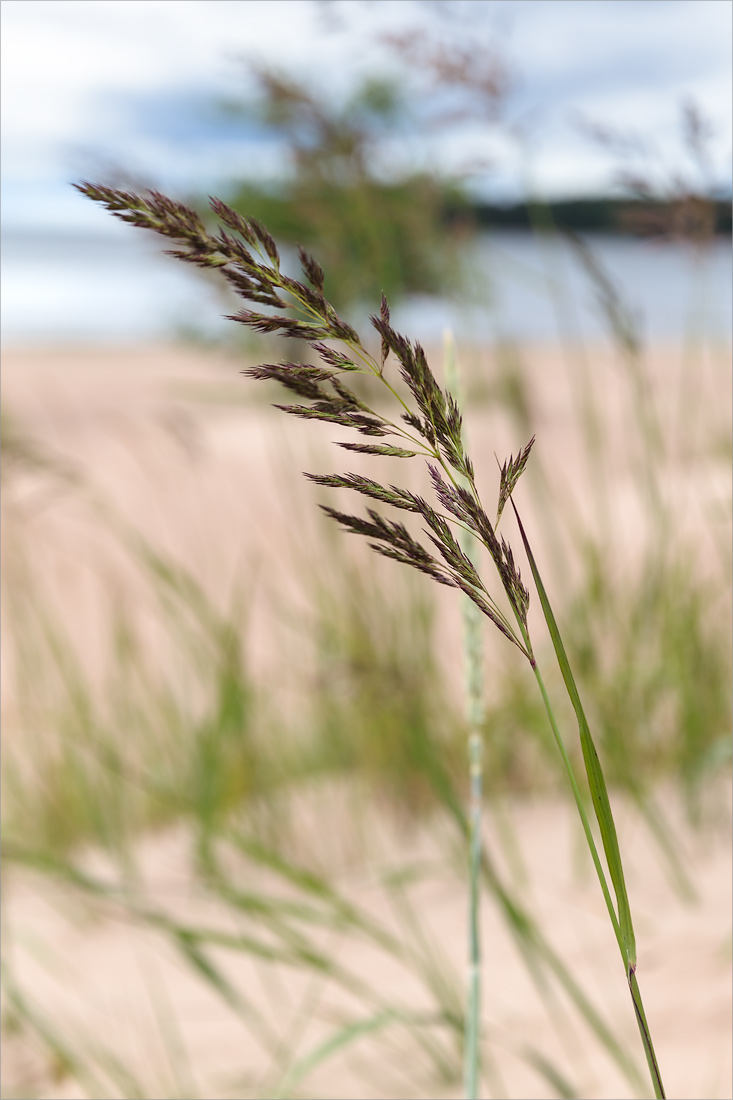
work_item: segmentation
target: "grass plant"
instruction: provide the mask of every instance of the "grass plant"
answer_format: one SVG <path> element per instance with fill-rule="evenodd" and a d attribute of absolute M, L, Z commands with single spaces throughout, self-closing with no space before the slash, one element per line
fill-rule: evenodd
<path fill-rule="evenodd" d="M 18 546 L 14 567 L 4 573 L 12 598 L 4 607 L 13 635 L 22 740 L 4 747 L 4 859 L 63 894 L 79 896 L 87 906 L 168 941 L 185 963 L 267 1051 L 273 1068 L 264 1087 L 260 1079 L 239 1082 L 234 1094 L 287 1095 L 325 1062 L 366 1041 L 377 1043 L 386 1067 L 395 1058 L 394 1043 L 408 1044 L 415 1069 L 411 1086 L 402 1079 L 398 1091 L 434 1095 L 435 1081 L 451 1082 L 460 1076 L 461 976 L 425 932 L 409 893 L 425 878 L 445 871 L 436 866 L 391 868 L 382 885 L 397 928 L 376 922 L 331 884 L 327 858 L 317 859 L 297 841 L 302 830 L 290 807 L 293 786 L 343 772 L 360 777 L 402 828 L 430 805 L 442 807 L 454 828 L 452 847 L 463 852 L 469 828 L 460 782 L 458 742 L 439 736 L 439 674 L 431 665 L 430 620 L 420 588 L 408 585 L 380 602 L 376 576 L 363 575 L 364 561 L 345 571 L 343 558 L 331 564 L 313 632 L 321 638 L 320 676 L 341 681 L 343 691 L 316 691 L 315 728 L 319 732 L 306 752 L 262 711 L 261 693 L 254 690 L 237 641 L 248 615 L 246 600 L 219 611 L 190 572 L 146 543 L 89 496 L 88 506 L 138 566 L 171 645 L 165 678 L 158 675 L 132 618 L 112 606 L 111 674 L 98 686 L 89 677 L 72 636 L 47 604 L 48 594 L 30 569 L 34 527 L 22 534 L 27 517 L 5 515 Z M 176 1089 L 146 1074 L 144 1082 L 123 1075 L 112 1051 L 50 1016 L 15 972 L 13 940 L 5 938 L 3 963 L 9 1022 L 45 1051 L 50 1071 L 72 1076 L 92 1095 L 177 1095 Z M 295 1060 L 279 1085 L 276 1070 L 298 1038 L 298 1026 L 276 1034 L 220 956 L 259 959 L 272 983 L 277 969 L 308 974 L 314 988 L 344 984 L 360 1002 L 359 1010 Z M 635 1089 L 639 1084 L 622 1048 L 549 943 L 486 849 L 482 857 L 482 887 L 494 897 L 551 1013 L 558 1010 L 549 985 L 556 983 Z M 134 844 L 140 836 L 181 821 L 192 827 L 196 890 L 225 910 L 240 932 L 173 914 L 159 899 L 140 897 L 141 875 Z M 366 938 L 417 981 L 431 1010 L 385 1003 L 379 989 L 355 985 L 330 964 L 322 945 L 323 930 L 358 942 Z M 484 1035 L 484 1075 L 501 1095 L 499 1062 L 490 1056 L 491 1037 Z M 28 439 L 22 453 L 34 454 L 33 469 L 56 476 L 51 456 Z M 113 866 L 104 875 L 90 871 L 84 855 L 90 848 L 107 852 Z M 542 1075 L 563 1073 L 545 1054 L 518 1049 Z M 274 889 L 241 885 L 258 880 L 264 871 L 275 877 Z M 419 664 L 431 679 L 432 695 L 421 681 Z"/>
<path fill-rule="evenodd" d="M 246 371 L 252 378 L 279 381 L 299 401 L 279 407 L 293 416 L 326 422 L 362 437 L 338 441 L 348 451 L 403 460 L 420 456 L 426 459 L 437 506 L 415 493 L 356 474 L 307 475 L 316 485 L 359 493 L 372 502 L 366 518 L 323 505 L 325 513 L 347 531 L 364 536 L 376 552 L 414 568 L 444 586 L 460 590 L 529 663 L 574 797 L 620 953 L 656 1097 L 665 1095 L 637 980 L 635 937 L 616 831 L 603 773 L 567 654 L 532 548 L 512 496 L 530 455 L 534 439 L 501 466 L 496 518 L 490 518 L 479 495 L 474 468 L 463 441 L 461 412 L 453 396 L 439 387 L 420 345 L 412 344 L 392 328 L 386 298 L 372 320 L 381 348 L 374 356 L 324 297 L 324 275 L 315 259 L 300 251 L 306 281 L 301 282 L 282 272 L 276 244 L 260 223 L 242 217 L 215 199 L 211 208 L 226 228 L 212 236 L 194 212 L 156 192 L 147 197 L 98 185 L 82 184 L 80 190 L 127 222 L 152 230 L 177 243 L 172 255 L 200 267 L 218 270 L 244 301 L 282 311 L 277 313 L 242 310 L 232 318 L 255 330 L 307 342 L 320 361 L 319 365 L 296 363 L 266 364 Z M 497 529 L 507 504 L 512 505 L 559 669 L 577 722 L 586 779 L 606 862 L 604 869 L 579 784 L 542 677 L 529 630 L 529 596 L 510 546 Z M 492 561 L 504 599 L 498 601 L 455 536 L 455 531 L 470 533 Z M 427 543 L 411 531 L 406 522 L 385 518 L 384 506 L 420 518 Z M 374 386 L 386 388 L 397 406 L 397 418 L 385 415 L 372 396 Z M 470 1095 L 476 1095 L 477 1073 L 470 1063 L 466 1075 Z M 399 380 L 391 381 L 387 368 L 390 354 L 399 362 Z M 370 384 L 358 392 L 345 384 L 343 376 Z"/>

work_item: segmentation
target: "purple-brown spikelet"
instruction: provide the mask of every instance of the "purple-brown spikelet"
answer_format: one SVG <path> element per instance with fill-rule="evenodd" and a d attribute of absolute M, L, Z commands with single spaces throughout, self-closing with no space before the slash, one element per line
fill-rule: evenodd
<path fill-rule="evenodd" d="M 370 320 L 380 339 L 380 357 L 374 360 L 351 325 L 340 316 L 324 295 L 325 273 L 314 258 L 299 248 L 305 283 L 283 272 L 277 246 L 266 228 L 255 219 L 243 217 L 220 200 L 210 199 L 211 210 L 224 228 L 210 234 L 197 212 L 154 191 L 145 196 L 84 182 L 77 189 L 123 220 L 154 231 L 175 242 L 174 257 L 198 267 L 218 270 L 246 306 L 256 303 L 275 313 L 243 308 L 229 318 L 255 331 L 308 342 L 322 366 L 299 363 L 262 364 L 242 372 L 254 379 L 275 381 L 306 403 L 274 406 L 291 415 L 335 424 L 363 436 L 392 437 L 383 445 L 340 440 L 340 447 L 362 454 L 399 458 L 426 457 L 437 502 L 446 514 L 409 491 L 355 474 L 306 476 L 320 486 L 356 491 L 381 505 L 420 516 L 426 536 L 439 556 L 435 557 L 402 523 L 390 521 L 369 507 L 366 519 L 323 506 L 325 512 L 348 531 L 367 537 L 373 550 L 425 573 L 439 583 L 462 590 L 512 643 L 529 656 L 525 638 L 517 633 L 491 597 L 473 563 L 458 544 L 450 525 L 455 522 L 472 532 L 488 550 L 517 621 L 526 627 L 528 596 L 506 542 L 498 539 L 476 490 L 473 466 L 463 446 L 461 412 L 453 396 L 439 386 L 420 343 L 412 343 L 391 326 L 388 300 L 382 295 L 379 312 Z M 399 374 L 414 402 L 412 409 L 404 403 L 398 422 L 390 421 L 343 381 L 343 374 L 355 373 L 383 380 L 389 353 L 397 359 Z M 525 466 L 532 446 L 532 440 L 515 459 L 510 458 L 501 471 L 498 518 Z"/>

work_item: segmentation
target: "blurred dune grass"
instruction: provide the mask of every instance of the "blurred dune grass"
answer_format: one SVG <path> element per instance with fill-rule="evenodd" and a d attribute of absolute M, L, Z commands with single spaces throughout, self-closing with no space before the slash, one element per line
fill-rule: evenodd
<path fill-rule="evenodd" d="M 6 868 L 3 1027 L 6 1037 L 4 1096 L 458 1096 L 464 1036 L 466 779 L 460 617 L 450 597 L 352 544 L 318 517 L 318 491 L 298 473 L 329 470 L 328 440 L 268 409 L 258 388 L 234 373 L 273 354 L 250 347 L 245 360 L 175 346 L 131 351 L 63 349 L 6 354 L 2 385 L 3 854 Z M 508 338 L 485 348 L 459 345 L 469 443 L 483 481 L 497 477 L 496 460 L 538 435 L 521 498 L 631 849 L 649 949 L 650 1007 L 660 1021 L 659 1061 L 673 1063 L 681 1089 L 723 1097 L 729 1087 L 729 996 L 719 985 L 730 968 L 730 920 L 718 873 L 729 842 L 731 663 L 730 349 L 712 342 L 693 313 L 684 346 L 644 346 L 627 303 L 585 242 L 573 244 L 607 324 L 607 341 L 585 347 L 556 272 L 540 272 L 557 309 L 559 346 L 532 347 Z M 627 1021 L 604 970 L 608 945 L 585 887 L 589 867 L 554 799 L 565 782 L 527 673 L 488 637 L 486 643 L 486 849 L 481 870 L 489 944 L 482 1036 L 483 1088 L 493 1096 L 634 1096 L 646 1089 Z M 450 269 L 440 211 L 465 197 L 422 175 L 399 185 L 375 178 L 368 157 L 373 134 L 398 106 L 388 88 L 367 87 L 338 118 L 293 85 L 260 72 L 285 132 L 306 112 L 322 143 L 302 148 L 293 197 L 242 185 L 238 200 L 297 237 L 307 223 L 349 303 L 380 289 L 444 289 Z M 501 112 L 506 82 L 403 41 L 402 56 L 417 48 L 428 76 L 479 94 L 479 110 Z M 712 229 L 682 186 L 654 214 L 703 249 Z M 556 235 L 550 209 L 529 195 L 527 214 L 541 241 Z"/>
<path fill-rule="evenodd" d="M 270 1035 L 271 1065 L 281 1074 L 232 1085 L 251 1094 L 302 1095 L 299 1084 L 359 1046 L 415 1052 L 414 1088 L 449 1096 L 460 1077 L 461 976 L 422 936 L 411 894 L 460 866 L 463 830 L 465 732 L 460 717 L 460 622 L 430 589 L 360 552 L 318 520 L 313 489 L 296 479 L 298 468 L 320 469 L 326 460 L 298 424 L 285 429 L 263 405 L 212 404 L 218 386 L 228 394 L 234 363 L 188 351 L 141 349 L 135 369 L 122 371 L 124 353 L 25 354 L 5 362 L 3 550 L 4 855 L 10 872 L 10 914 L 16 875 L 43 876 L 162 935 L 253 1035 L 261 1033 L 264 1002 L 245 1006 L 214 959 L 219 943 L 258 959 L 271 981 L 283 965 L 355 996 L 359 1011 L 342 1008 L 303 1063 L 296 1043 Z M 614 791 L 631 804 L 673 892 L 692 899 L 699 890 L 689 837 L 716 829 L 728 808 L 716 779 L 729 773 L 730 663 L 728 413 L 714 398 L 728 373 L 724 355 L 700 352 L 700 418 L 670 442 L 668 426 L 677 404 L 667 382 L 677 349 L 653 349 L 632 368 L 610 347 L 587 349 L 587 400 L 594 401 L 602 448 L 592 456 L 577 413 L 577 375 L 555 350 L 518 348 L 466 349 L 467 431 L 485 472 L 531 410 L 541 441 L 525 482 L 526 511 L 540 538 Z M 519 841 L 516 797 L 549 797 L 562 786 L 542 714 L 533 704 L 524 673 L 489 644 L 486 723 L 487 802 L 496 832 L 486 860 L 485 885 L 549 1007 L 561 989 L 571 1017 L 606 1055 L 612 1079 L 635 1095 L 639 1073 L 531 919 L 526 899 L 528 854 Z M 28 1081 L 51 1072 L 90 1095 L 157 1095 L 149 1066 L 133 1084 L 99 1052 L 58 1036 L 61 1020 L 45 1019 L 20 979 L 29 962 L 13 931 L 7 955 L 6 1017 L 35 1052 L 30 1076 L 10 1079 L 8 1095 L 30 1095 Z M 194 889 L 218 915 L 212 926 L 189 925 L 184 915 L 141 900 L 140 863 L 152 838 L 180 828 L 190 839 Z M 317 949 L 324 926 L 373 942 L 412 974 L 425 1009 L 418 1012 L 338 971 Z M 539 1089 L 582 1090 L 583 1071 L 549 1046 L 519 1059 Z M 638 479 L 638 462 L 648 459 L 644 421 L 628 418 L 639 370 L 661 426 L 652 482 Z M 387 898 L 374 916 L 336 885 L 345 867 L 373 866 Z M 427 862 L 395 870 L 394 841 L 379 849 L 384 830 L 432 839 Z M 304 796 L 315 816 L 340 804 L 339 826 L 307 833 L 299 807 Z M 485 1077 L 494 1094 L 504 1095 L 501 1068 L 487 1028 Z M 103 876 L 88 872 L 90 852 L 107 852 Z M 396 1086 L 386 1068 L 372 1095 L 391 1095 Z"/>

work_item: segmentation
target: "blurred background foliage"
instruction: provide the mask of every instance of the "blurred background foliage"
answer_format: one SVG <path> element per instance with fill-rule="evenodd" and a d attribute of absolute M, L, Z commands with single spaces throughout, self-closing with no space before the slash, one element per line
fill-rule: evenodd
<path fill-rule="evenodd" d="M 116 901 L 126 918 L 165 936 L 185 964 L 254 1033 L 262 1033 L 265 1007 L 246 1004 L 217 962 L 224 948 L 349 988 L 375 1028 L 385 1022 L 378 984 L 340 972 L 320 951 L 323 930 L 370 942 L 398 962 L 428 997 L 430 1017 L 390 1019 L 379 1054 L 388 1070 L 409 1060 L 424 1096 L 447 1095 L 461 1074 L 462 978 L 422 934 L 405 885 L 452 867 L 460 883 L 465 857 L 467 779 L 464 720 L 455 689 L 458 652 L 446 653 L 431 587 L 354 554 L 349 540 L 324 532 L 318 559 L 293 554 L 292 567 L 308 597 L 304 611 L 271 599 L 272 630 L 290 639 L 298 660 L 297 706 L 288 705 L 288 660 L 264 676 L 252 667 L 256 586 L 249 574 L 224 607 L 176 553 L 160 550 L 95 494 L 85 472 L 32 434 L 3 406 L 3 630 L 10 652 L 3 675 L 12 688 L 11 735 L 3 751 L 3 851 L 10 864 L 39 872 L 92 900 L 109 896 L 109 882 L 90 873 L 83 859 L 91 849 L 110 856 Z M 707 496 L 706 480 L 731 454 L 730 426 L 707 433 L 702 382 L 709 333 L 692 313 L 679 372 L 664 377 L 676 414 L 663 423 L 637 312 L 587 242 L 574 237 L 573 253 L 606 324 L 617 386 L 629 401 L 621 456 L 649 530 L 638 569 L 625 568 L 622 532 L 611 530 L 619 446 L 605 431 L 605 382 L 569 318 L 575 305 L 550 261 L 545 285 L 556 306 L 560 368 L 572 382 L 579 467 L 592 473 L 593 495 L 585 514 L 559 478 L 553 456 L 536 447 L 523 486 L 536 511 L 537 536 L 561 589 L 562 627 L 614 792 L 634 804 L 678 893 L 694 895 L 694 875 L 668 808 L 670 790 L 685 803 L 687 827 L 703 829 L 729 811 L 718 782 L 730 774 L 730 505 Z M 467 119 L 504 134 L 510 145 L 531 158 L 530 123 L 512 115 L 513 69 L 496 49 L 417 33 L 390 42 L 405 79 L 366 78 L 346 99 L 334 99 L 285 71 L 249 63 L 250 93 L 217 108 L 273 137 L 285 152 L 286 171 L 268 181 L 244 172 L 221 189 L 221 198 L 265 224 L 279 243 L 308 248 L 326 271 L 326 293 L 339 309 L 376 308 L 380 296 L 471 294 L 467 247 L 485 227 L 528 229 L 542 247 L 566 230 L 621 230 L 684 240 L 699 259 L 730 223 L 730 206 L 710 192 L 706 149 L 714 140 L 694 105 L 681 105 L 686 170 L 652 174 L 643 139 L 589 126 L 589 137 L 617 150 L 625 195 L 545 202 L 530 190 L 516 204 L 490 205 L 472 191 L 473 162 L 448 175 L 430 161 L 428 136 Z M 560 989 L 577 1018 L 573 1026 L 590 1032 L 620 1073 L 635 1082 L 623 1050 L 533 919 L 508 799 L 565 790 L 547 725 L 523 666 L 493 650 L 485 723 L 487 801 L 498 822 L 484 866 L 484 883 L 554 1019 Z M 95 578 L 103 623 L 93 676 L 69 621 L 59 614 L 43 568 L 44 505 L 63 496 L 127 563 L 138 597 L 131 601 L 109 584 L 106 565 Z M 484 431 L 506 423 L 518 445 L 536 431 L 539 405 L 520 332 L 493 347 L 491 365 L 474 349 L 462 349 L 467 416 Z M 241 938 L 134 898 L 140 841 L 177 824 L 189 830 L 198 895 L 223 906 Z M 86 1082 L 86 1095 L 198 1095 L 169 1084 L 165 1093 L 59 1037 L 58 1024 L 39 1015 L 13 976 L 8 954 L 7 1021 L 35 1036 L 60 1078 Z M 339 890 L 338 870 L 370 855 L 371 830 L 386 818 L 404 839 L 438 823 L 440 866 L 373 869 L 397 922 L 384 925 Z M 345 812 L 318 845 L 303 840 L 298 798 L 330 811 L 345 788 Z M 561 1095 L 582 1095 L 583 1081 L 551 1051 L 535 1061 L 540 1080 Z M 289 1044 L 270 1044 L 275 1073 L 268 1095 L 302 1095 Z M 278 488 L 296 543 L 311 503 L 290 483 Z M 186 397 L 193 421 L 211 403 L 234 404 L 229 377 L 219 390 L 193 389 Z M 699 471 L 699 491 L 675 497 L 666 482 L 680 461 Z M 695 542 L 676 536 L 691 498 L 700 506 Z M 335 1054 L 357 1034 L 326 1015 Z M 165 662 L 152 661 L 146 621 L 153 620 Z M 492 1034 L 487 1030 L 487 1072 L 494 1095 L 506 1095 L 491 1069 Z M 243 1077 L 229 1094 L 256 1095 L 257 1084 Z M 84 1075 L 92 1065 L 106 1076 L 104 1088 Z M 241 381 L 242 403 L 260 401 Z M 418 158 L 401 155 L 405 144 L 423 151 Z M 205 465 L 192 447 L 185 461 Z M 265 871 L 278 888 L 259 885 Z"/>
<path fill-rule="evenodd" d="M 225 198 L 234 208 L 265 223 L 278 240 L 313 251 L 327 274 L 326 293 L 338 308 L 376 303 L 383 291 L 390 299 L 411 294 L 438 294 L 455 288 L 458 274 L 458 250 L 474 220 L 468 198 L 460 182 L 442 179 L 430 169 L 397 173 L 384 152 L 385 141 L 394 144 L 407 125 L 410 108 L 405 89 L 384 79 L 367 79 L 342 103 L 269 68 L 254 65 L 249 71 L 258 86 L 251 101 L 226 106 L 229 112 L 236 112 L 265 126 L 287 149 L 288 167 L 286 178 L 271 182 L 244 181 L 228 189 Z"/>
<path fill-rule="evenodd" d="M 468 297 L 475 290 L 467 246 L 485 230 L 549 230 L 617 234 L 686 241 L 702 248 L 717 235 L 731 232 L 731 203 L 717 194 L 712 168 L 715 133 L 692 98 L 680 103 L 680 142 L 685 155 L 673 169 L 663 167 L 646 135 L 618 130 L 577 114 L 576 127 L 619 160 L 611 193 L 547 200 L 529 192 L 520 202 L 490 203 L 472 185 L 476 176 L 498 166 L 489 157 L 468 156 L 449 174 L 431 159 L 432 140 L 457 125 L 476 124 L 487 136 L 499 133 L 520 158 L 531 159 L 533 121 L 514 110 L 513 91 L 520 77 L 492 38 L 445 40 L 423 29 L 407 35 L 385 36 L 385 45 L 397 62 L 399 77 L 367 76 L 344 98 L 333 98 L 314 84 L 261 62 L 243 61 L 249 92 L 218 105 L 223 115 L 256 127 L 284 153 L 285 169 L 269 180 L 252 172 L 223 186 L 222 197 L 239 212 L 262 221 L 280 242 L 312 251 L 327 274 L 326 292 L 338 308 L 373 308 L 383 291 L 392 302 L 414 295 Z M 191 200 L 206 215 L 206 200 L 192 195 Z"/>

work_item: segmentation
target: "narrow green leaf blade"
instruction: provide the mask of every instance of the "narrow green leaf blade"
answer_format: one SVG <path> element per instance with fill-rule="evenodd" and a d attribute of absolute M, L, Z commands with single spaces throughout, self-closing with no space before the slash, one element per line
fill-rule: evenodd
<path fill-rule="evenodd" d="M 367 1018 L 343 1026 L 335 1031 L 309 1053 L 302 1057 L 290 1068 L 277 1091 L 277 1096 L 285 1096 L 320 1064 L 336 1054 L 342 1049 L 365 1036 L 376 1032 L 401 1019 L 402 1013 L 387 1010 L 378 1012 Z"/>
<path fill-rule="evenodd" d="M 617 899 L 619 924 L 626 951 L 627 972 L 636 965 L 636 946 L 630 909 L 616 830 L 604 776 L 558 627 L 532 551 L 516 507 L 511 500 L 516 517 L 557 659 L 578 723 L 582 753 L 594 808 L 599 827 L 611 879 Z"/>

